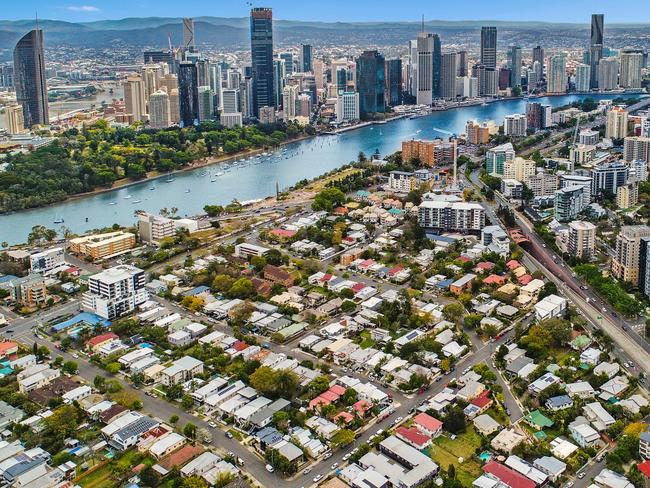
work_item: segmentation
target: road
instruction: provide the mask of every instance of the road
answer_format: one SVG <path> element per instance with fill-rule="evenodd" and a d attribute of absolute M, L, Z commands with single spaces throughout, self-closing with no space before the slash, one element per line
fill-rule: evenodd
<path fill-rule="evenodd" d="M 650 344 L 635 331 L 635 324 L 629 323 L 613 314 L 610 308 L 594 293 L 592 289 L 580 281 L 554 252 L 546 246 L 525 217 L 512 209 L 517 224 L 531 242 L 522 247 L 526 256 L 532 262 L 544 273 L 547 278 L 556 283 L 558 287 L 577 307 L 594 328 L 601 329 L 610 336 L 618 348 L 617 352 L 625 363 L 632 361 L 636 363 L 633 368 L 628 368 L 632 374 L 638 374 L 639 370 L 650 373 Z M 496 203 L 483 201 L 482 204 L 490 221 L 499 222 L 495 209 Z M 477 169 L 470 174 L 470 183 L 480 188 L 484 185 L 479 179 Z M 511 204 L 497 193 L 495 197 L 500 198 L 499 203 L 512 208 Z M 622 329 L 624 324 L 627 330 Z"/>

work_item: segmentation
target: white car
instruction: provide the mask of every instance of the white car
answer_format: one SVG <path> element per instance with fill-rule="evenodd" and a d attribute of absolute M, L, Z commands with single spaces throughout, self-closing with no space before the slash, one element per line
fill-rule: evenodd
<path fill-rule="evenodd" d="M 209 426 L 213 428 L 217 428 L 217 424 L 213 421 L 209 421 L 208 424 Z"/>
<path fill-rule="evenodd" d="M 317 483 L 324 477 L 322 476 L 324 475 L 320 474 L 318 475 L 313 478 L 313 482 L 316 483 Z"/>
<path fill-rule="evenodd" d="M 336 470 L 338 467 L 338 463 L 335 463 L 331 465 L 331 470 Z"/>
<path fill-rule="evenodd" d="M 274 472 L 274 468 L 270 464 L 266 464 L 265 469 L 266 467 L 266 469 L 269 473 L 273 473 Z"/>
<path fill-rule="evenodd" d="M 342 459 L 343 461 L 347 461 L 352 455 L 352 453 L 348 453 L 344 455 Z"/>

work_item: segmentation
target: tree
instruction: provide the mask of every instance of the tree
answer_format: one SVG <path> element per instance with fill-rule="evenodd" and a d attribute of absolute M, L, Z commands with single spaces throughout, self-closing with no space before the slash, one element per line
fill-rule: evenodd
<path fill-rule="evenodd" d="M 465 312 L 464 308 L 461 304 L 457 303 L 452 303 L 444 306 L 442 312 L 446 319 L 455 323 L 458 323 L 463 316 Z"/>
<path fill-rule="evenodd" d="M 346 300 L 341 304 L 340 308 L 343 313 L 349 313 L 353 312 L 356 308 L 356 304 L 352 301 L 350 300 Z"/>
<path fill-rule="evenodd" d="M 244 299 L 249 297 L 254 294 L 254 287 L 252 283 L 249 279 L 245 278 L 241 278 L 234 282 L 228 293 L 228 295 L 234 298 Z"/>
<path fill-rule="evenodd" d="M 182 398 L 181 403 L 183 409 L 188 410 L 192 408 L 194 404 L 194 400 L 193 399 L 189 394 L 185 394 Z"/>
<path fill-rule="evenodd" d="M 330 441 L 333 449 L 346 447 L 347 446 L 354 442 L 355 437 L 355 433 L 348 429 L 341 429 L 332 436 Z"/>
<path fill-rule="evenodd" d="M 121 368 L 121 366 L 119 362 L 110 362 L 105 366 L 106 371 L 112 374 L 115 374 L 119 372 Z"/>
<path fill-rule="evenodd" d="M 195 439 L 197 430 L 197 426 L 192 423 L 189 422 L 184 426 L 183 431 L 183 435 L 190 439 Z"/>
<path fill-rule="evenodd" d="M 273 370 L 267 366 L 263 366 L 258 368 L 251 374 L 249 379 L 251 386 L 265 395 L 275 398 L 284 398 L 289 399 L 295 396 L 298 390 L 299 384 L 299 379 L 295 372 L 288 370 Z"/>
<path fill-rule="evenodd" d="M 78 364 L 74 361 L 69 360 L 64 363 L 62 369 L 65 373 L 72 375 L 75 374 L 78 370 Z"/>
<path fill-rule="evenodd" d="M 157 472 L 150 467 L 151 466 L 146 466 L 139 474 L 140 479 L 143 485 L 148 487 L 155 488 L 160 484 L 160 477 Z"/>
<path fill-rule="evenodd" d="M 203 478 L 199 476 L 194 475 L 186 478 L 183 478 L 180 484 L 181 488 L 207 488 L 207 483 Z"/>
<path fill-rule="evenodd" d="M 453 434 L 458 434 L 464 432 L 467 426 L 465 416 L 463 411 L 460 407 L 456 406 L 452 406 L 449 410 L 443 421 L 444 429 Z"/>
<path fill-rule="evenodd" d="M 179 416 L 177 415 L 172 415 L 169 419 L 169 423 L 173 425 L 175 425 L 177 424 L 179 420 Z"/>
<path fill-rule="evenodd" d="M 166 391 L 166 397 L 170 400 L 174 400 L 182 397 L 183 392 L 183 388 L 181 384 L 176 384 L 168 387 Z"/>
<path fill-rule="evenodd" d="M 315 378 L 307 385 L 311 395 L 316 396 L 328 390 L 330 386 L 330 381 L 328 377 L 322 375 Z"/>
<path fill-rule="evenodd" d="M 331 187 L 323 190 L 317 194 L 312 203 L 312 209 L 318 211 L 320 210 L 331 211 L 334 207 L 339 206 L 345 202 L 345 195 L 339 188 Z"/>

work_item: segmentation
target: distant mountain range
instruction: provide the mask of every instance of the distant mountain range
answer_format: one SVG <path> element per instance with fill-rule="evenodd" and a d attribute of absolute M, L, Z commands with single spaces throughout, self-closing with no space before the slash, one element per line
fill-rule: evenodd
<path fill-rule="evenodd" d="M 120 44 L 135 47 L 168 46 L 168 36 L 174 45 L 179 45 L 182 37 L 181 18 L 157 17 L 147 17 L 77 23 L 52 20 L 39 20 L 39 24 L 45 31 L 46 45 L 62 44 L 75 47 L 100 47 Z M 421 28 L 420 22 L 321 22 L 276 20 L 274 24 L 276 45 L 310 42 L 316 45 L 338 44 L 343 45 L 385 45 L 402 43 L 414 37 Z M 431 20 L 425 22 L 425 29 L 441 33 L 449 39 L 456 36 L 460 37 L 478 29 L 483 25 L 496 25 L 504 34 L 500 41 L 508 41 L 510 36 L 526 40 L 555 33 L 563 33 L 564 40 L 580 39 L 586 41 L 588 24 L 565 24 L 538 22 L 478 21 L 447 21 Z M 220 48 L 244 47 L 248 45 L 249 18 L 227 18 L 206 16 L 194 18 L 197 43 Z M 12 49 L 18 39 L 35 25 L 35 20 L 4 21 L 0 22 L 0 49 Z M 606 36 L 611 33 L 615 38 L 617 32 L 631 33 L 648 29 L 649 25 L 635 24 L 607 24 Z"/>

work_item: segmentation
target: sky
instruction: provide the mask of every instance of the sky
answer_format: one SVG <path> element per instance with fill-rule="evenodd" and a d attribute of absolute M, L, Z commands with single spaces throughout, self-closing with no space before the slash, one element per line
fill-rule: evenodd
<path fill-rule="evenodd" d="M 272 7 L 274 11 L 274 18 L 289 20 L 348 21 L 418 21 L 424 13 L 425 19 L 446 20 L 514 20 L 589 23 L 590 13 L 604 13 L 606 22 L 650 22 L 650 8 L 643 7 L 644 0 L 549 0 L 529 2 L 518 0 L 466 0 L 460 1 L 438 0 L 265 0 L 261 2 L 252 2 L 256 6 Z M 0 0 L 2 6 L 0 18 L 13 20 L 34 18 L 36 11 L 39 18 L 77 22 L 98 20 L 156 16 L 165 17 L 201 16 L 240 17 L 247 16 L 251 3 L 244 0 L 6 0 Z"/>

